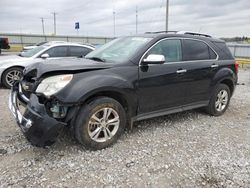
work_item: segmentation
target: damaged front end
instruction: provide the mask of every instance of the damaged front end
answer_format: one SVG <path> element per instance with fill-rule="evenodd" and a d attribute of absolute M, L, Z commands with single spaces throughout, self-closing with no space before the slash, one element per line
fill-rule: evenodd
<path fill-rule="evenodd" d="M 58 101 L 54 98 L 47 98 L 34 92 L 30 92 L 28 87 L 24 87 L 28 84 L 23 84 L 22 81 L 14 84 L 9 97 L 9 108 L 15 118 L 18 125 L 21 129 L 25 136 L 31 144 L 39 147 L 43 147 L 51 145 L 55 142 L 58 136 L 63 129 L 63 128 L 67 126 L 69 120 L 67 116 L 68 112 L 74 108 L 70 105 L 64 105 Z M 20 105 L 24 106 L 25 110 L 22 113 L 21 110 Z"/>

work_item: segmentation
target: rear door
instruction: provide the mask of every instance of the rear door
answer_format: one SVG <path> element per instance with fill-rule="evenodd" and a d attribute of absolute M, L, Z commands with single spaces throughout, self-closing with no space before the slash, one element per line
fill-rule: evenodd
<path fill-rule="evenodd" d="M 200 40 L 192 39 L 183 39 L 182 41 L 183 51 L 184 69 L 187 70 L 185 74 L 185 81 L 187 86 L 185 104 L 195 104 L 199 105 L 199 103 L 205 103 L 209 100 L 209 96 L 211 87 L 211 83 L 212 79 L 218 70 L 218 57 L 214 50 L 205 42 Z"/>

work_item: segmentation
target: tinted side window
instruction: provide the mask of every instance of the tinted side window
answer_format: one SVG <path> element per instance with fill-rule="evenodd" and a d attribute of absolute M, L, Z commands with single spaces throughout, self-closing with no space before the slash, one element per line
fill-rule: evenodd
<path fill-rule="evenodd" d="M 228 50 L 228 48 L 226 44 L 222 42 L 212 42 L 221 50 L 226 50 L 224 51 Z"/>
<path fill-rule="evenodd" d="M 54 47 L 45 52 L 46 53 L 51 57 L 66 57 L 67 55 L 67 48 L 69 47 L 65 46 L 62 46 L 58 47 Z"/>
<path fill-rule="evenodd" d="M 204 42 L 193 40 L 189 40 L 185 39 L 184 41 L 183 39 L 183 57 L 184 61 L 199 60 L 206 60 L 210 59 L 210 49 L 207 44 L 204 43 Z"/>
<path fill-rule="evenodd" d="M 83 47 L 71 46 L 70 49 L 69 54 L 70 54 L 69 56 L 77 57 L 81 57 L 86 55 L 93 50 L 91 50 L 91 49 Z"/>
<path fill-rule="evenodd" d="M 233 59 L 233 57 L 229 49 L 226 44 L 227 43 L 221 42 L 213 42 L 213 43 L 217 49 L 218 54 L 219 52 L 220 59 L 224 59 L 226 60 L 231 59 L 229 60 Z"/>
<path fill-rule="evenodd" d="M 181 42 L 180 40 L 170 39 L 168 40 L 164 40 L 155 45 L 147 54 L 147 56 L 151 54 L 164 55 L 166 60 L 166 62 L 173 62 L 182 61 L 182 57 Z"/>

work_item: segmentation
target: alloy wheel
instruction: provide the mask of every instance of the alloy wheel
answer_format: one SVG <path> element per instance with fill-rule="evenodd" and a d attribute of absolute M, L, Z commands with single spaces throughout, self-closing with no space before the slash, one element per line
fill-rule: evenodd
<path fill-rule="evenodd" d="M 229 97 L 228 96 L 228 92 L 226 90 L 222 90 L 218 93 L 217 98 L 215 103 L 215 107 L 218 112 L 219 112 L 223 111 L 226 107 L 227 106 Z"/>
<path fill-rule="evenodd" d="M 10 86 L 13 86 L 14 82 L 21 79 L 22 73 L 21 71 L 17 70 L 12 70 L 8 72 L 5 79 L 7 84 Z"/>
<path fill-rule="evenodd" d="M 108 108 L 103 108 L 94 113 L 91 117 L 88 124 L 88 133 L 91 139 L 97 142 L 105 142 L 111 139 L 117 132 L 119 128 L 120 123 L 120 119 L 118 114 L 113 108 L 107 107 Z"/>

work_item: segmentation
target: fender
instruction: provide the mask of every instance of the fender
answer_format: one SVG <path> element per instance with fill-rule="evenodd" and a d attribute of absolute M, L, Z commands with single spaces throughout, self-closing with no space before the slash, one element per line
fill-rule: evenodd
<path fill-rule="evenodd" d="M 132 79 L 130 76 L 130 79 L 121 77 L 121 76 L 111 72 L 102 71 L 103 74 L 95 74 L 95 71 L 89 71 L 91 72 L 86 72 L 82 74 L 78 74 L 74 75 L 74 80 L 73 78 L 72 83 L 67 86 L 61 91 L 57 94 L 55 96 L 58 100 L 63 102 L 65 104 L 82 104 L 88 99 L 98 94 L 103 92 L 108 93 L 108 92 L 112 93 L 116 93 L 123 97 L 126 101 L 131 110 L 133 110 L 132 114 L 134 114 L 137 109 L 137 98 L 135 86 L 130 81 L 137 78 Z"/>
<path fill-rule="evenodd" d="M 225 80 L 230 80 L 232 83 L 234 87 L 233 89 L 234 89 L 236 84 L 237 84 L 237 76 L 230 68 L 224 67 L 219 70 L 218 71 L 213 78 L 211 84 L 211 91 L 213 91 L 213 90 L 217 84 L 223 82 Z"/>

